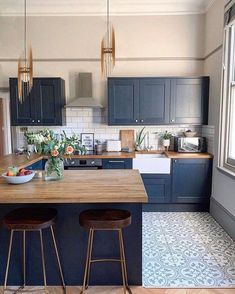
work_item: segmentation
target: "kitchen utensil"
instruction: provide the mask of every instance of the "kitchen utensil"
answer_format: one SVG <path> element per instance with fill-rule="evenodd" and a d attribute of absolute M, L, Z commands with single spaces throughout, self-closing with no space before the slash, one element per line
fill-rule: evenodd
<path fill-rule="evenodd" d="M 133 151 L 135 149 L 134 144 L 134 137 L 135 133 L 134 130 L 120 130 L 121 146 L 123 148 L 128 148 Z"/>

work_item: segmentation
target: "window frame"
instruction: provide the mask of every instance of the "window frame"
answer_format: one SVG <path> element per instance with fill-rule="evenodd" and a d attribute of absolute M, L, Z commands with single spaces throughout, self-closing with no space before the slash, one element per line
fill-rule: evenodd
<path fill-rule="evenodd" d="M 221 92 L 222 98 L 221 103 L 220 126 L 219 139 L 220 137 L 219 154 L 219 163 L 218 167 L 231 175 L 235 176 L 235 159 L 229 157 L 229 140 L 230 134 L 231 112 L 231 98 L 232 88 L 235 89 L 235 19 L 232 22 L 225 26 L 224 33 L 223 58 L 222 83 Z"/>

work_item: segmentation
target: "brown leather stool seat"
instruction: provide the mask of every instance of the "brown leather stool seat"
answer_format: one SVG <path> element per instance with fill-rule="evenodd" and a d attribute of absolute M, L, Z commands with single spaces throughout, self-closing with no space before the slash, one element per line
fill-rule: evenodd
<path fill-rule="evenodd" d="M 92 210 L 93 209 L 84 211 L 80 214 L 79 221 L 81 226 L 88 229 L 103 230 L 109 230 L 125 228 L 131 224 L 131 216 L 130 212 L 126 210 L 112 209 L 100 209 Z"/>
<path fill-rule="evenodd" d="M 57 216 L 57 212 L 55 209 L 49 208 L 19 208 L 21 209 L 17 209 L 10 212 L 4 217 L 3 222 L 6 227 L 10 230 L 37 230 L 49 228 L 50 226 L 54 225 Z"/>
<path fill-rule="evenodd" d="M 10 230 L 10 238 L 5 276 L 3 292 L 4 293 L 9 290 L 12 291 L 11 289 L 7 289 L 7 285 L 9 268 L 10 262 L 13 239 L 14 232 L 22 232 L 23 240 L 23 284 L 16 292 L 24 289 L 26 285 L 26 231 L 34 231 L 39 232 L 41 249 L 42 266 L 43 270 L 44 288 L 46 294 L 47 283 L 45 262 L 42 230 L 49 228 L 50 229 L 53 242 L 61 279 L 63 288 L 65 293 L 65 285 L 63 273 L 60 260 L 55 237 L 53 226 L 55 223 L 57 216 L 57 211 L 52 208 L 44 208 L 29 207 L 23 208 L 16 209 L 6 214 L 3 220 L 3 224 Z"/>
<path fill-rule="evenodd" d="M 84 275 L 83 286 L 81 292 L 81 294 L 88 288 L 89 282 L 91 264 L 95 262 L 118 262 L 121 264 L 121 268 L 123 284 L 123 288 L 124 294 L 127 292 L 131 294 L 131 290 L 128 284 L 127 270 L 126 263 L 123 238 L 122 229 L 130 225 L 131 223 L 131 214 L 128 210 L 112 209 L 93 209 L 89 210 L 86 210 L 80 213 L 79 220 L 81 226 L 89 230 L 88 244 L 87 251 L 85 270 Z M 98 230 L 110 230 L 118 232 L 119 245 L 120 251 L 120 259 L 93 259 L 92 256 L 93 245 L 94 233 Z"/>

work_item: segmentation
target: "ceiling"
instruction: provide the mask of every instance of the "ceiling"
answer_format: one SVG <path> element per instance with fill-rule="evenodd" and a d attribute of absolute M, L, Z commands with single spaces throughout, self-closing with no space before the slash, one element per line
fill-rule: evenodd
<path fill-rule="evenodd" d="M 179 14 L 197 14 L 206 12 L 211 5 L 213 4 L 214 0 L 110 0 L 110 14 L 115 15 L 144 15 Z M 30 15 L 94 15 L 104 15 L 106 11 L 106 0 L 27 0 L 27 14 Z M 8 16 L 15 15 L 22 15 L 24 0 L 0 0 L 0 15 L 4 15 Z"/>

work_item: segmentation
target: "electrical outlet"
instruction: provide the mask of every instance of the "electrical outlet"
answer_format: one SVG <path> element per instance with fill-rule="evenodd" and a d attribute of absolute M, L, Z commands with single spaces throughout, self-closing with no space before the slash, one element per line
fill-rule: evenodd
<path fill-rule="evenodd" d="M 20 132 L 23 133 L 27 132 L 28 131 L 28 127 L 20 127 Z"/>

